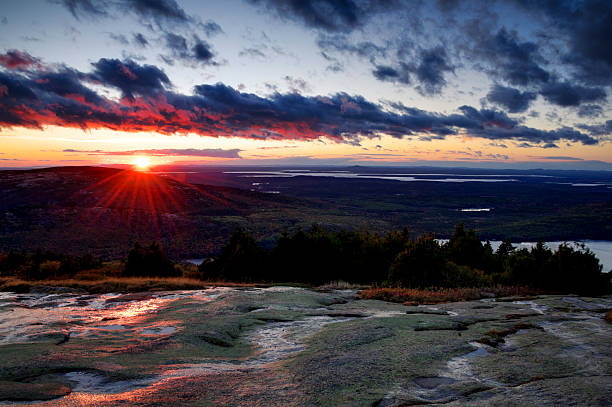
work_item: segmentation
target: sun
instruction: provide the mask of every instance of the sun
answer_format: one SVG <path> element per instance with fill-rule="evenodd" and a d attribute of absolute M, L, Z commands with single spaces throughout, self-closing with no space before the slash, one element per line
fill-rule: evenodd
<path fill-rule="evenodd" d="M 144 171 L 148 170 L 151 165 L 151 162 L 149 158 L 144 156 L 137 156 L 132 160 L 132 164 L 137 170 Z"/>

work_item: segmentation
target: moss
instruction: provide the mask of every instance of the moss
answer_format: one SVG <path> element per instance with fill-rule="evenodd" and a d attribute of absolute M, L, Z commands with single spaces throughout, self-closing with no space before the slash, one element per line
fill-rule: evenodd
<path fill-rule="evenodd" d="M 35 383 L 25 383 L 10 381 L 0 381 L 0 400 L 15 401 L 31 401 L 50 400 L 64 396 L 71 392 L 70 388 L 59 382 Z"/>

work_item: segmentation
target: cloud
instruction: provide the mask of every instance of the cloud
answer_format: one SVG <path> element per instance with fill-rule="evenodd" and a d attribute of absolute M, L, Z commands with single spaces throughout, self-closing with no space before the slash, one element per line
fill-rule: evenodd
<path fill-rule="evenodd" d="M 597 117 L 602 115 L 603 113 L 603 109 L 601 106 L 592 104 L 581 105 L 578 111 L 578 116 L 582 118 L 585 117 Z"/>
<path fill-rule="evenodd" d="M 149 45 L 149 41 L 146 38 L 142 33 L 137 33 L 133 34 L 133 42 L 139 46 L 141 47 L 145 47 Z"/>
<path fill-rule="evenodd" d="M 522 92 L 517 89 L 507 87 L 497 84 L 495 84 L 491 89 L 487 96 L 488 101 L 504 107 L 511 113 L 518 113 L 526 111 L 529 107 L 532 101 L 536 99 L 537 95 L 532 92 Z"/>
<path fill-rule="evenodd" d="M 575 79 L 590 85 L 610 85 L 612 81 L 612 50 L 609 45 L 612 34 L 612 3 L 605 0 L 586 0 L 578 2 L 567 1 L 563 2 L 549 1 L 520 1 L 515 2 L 522 8 L 540 18 L 545 18 L 548 22 L 550 31 L 563 39 L 566 45 L 562 60 L 575 68 Z"/>
<path fill-rule="evenodd" d="M 409 74 L 403 78 L 400 78 L 400 72 L 390 66 L 379 65 L 372 71 L 373 75 L 378 79 L 382 81 L 393 81 L 398 80 L 404 83 L 408 84 L 411 82 Z"/>
<path fill-rule="evenodd" d="M 223 32 L 222 28 L 215 22 L 211 20 L 202 23 L 199 18 L 188 15 L 176 0 L 50 0 L 51 2 L 62 5 L 78 20 L 108 18 L 126 14 L 132 14 L 151 29 L 157 28 L 163 31 L 170 29 L 175 30 L 184 28 L 193 33 L 197 29 L 201 30 L 206 36 L 210 37 Z"/>
<path fill-rule="evenodd" d="M 211 20 L 206 21 L 208 22 L 203 23 L 199 23 L 198 26 L 201 28 L 205 35 L 209 38 L 216 35 L 223 33 L 223 31 L 220 25 L 215 22 Z"/>
<path fill-rule="evenodd" d="M 130 132 L 154 132 L 162 134 L 194 134 L 213 137 L 239 137 L 263 140 L 315 140 L 323 138 L 356 145 L 364 138 L 373 138 L 384 134 L 399 138 L 413 136 L 431 140 L 442 139 L 452 135 L 461 135 L 492 140 L 508 140 L 545 145 L 562 140 L 590 145 L 599 143 L 587 128 L 585 133 L 565 126 L 554 130 L 542 130 L 524 126 L 501 111 L 462 106 L 454 114 L 439 114 L 405 106 L 399 103 L 388 105 L 396 111 L 391 111 L 358 95 L 339 93 L 327 96 L 303 96 L 297 93 L 282 94 L 278 93 L 265 97 L 239 91 L 222 83 L 197 85 L 191 95 L 173 92 L 169 78 L 161 69 L 150 65 L 141 65 L 129 60 L 102 59 L 92 64 L 93 72 L 85 73 L 63 67 L 21 72 L 10 71 L 0 72 L 0 127 L 15 127 L 42 128 L 49 125 L 87 129 L 101 128 Z M 118 100 L 108 98 L 83 85 L 90 82 L 122 90 L 124 97 Z"/>
<path fill-rule="evenodd" d="M 351 42 L 345 34 L 335 34 L 333 35 L 319 35 L 317 42 L 318 46 L 324 51 L 345 53 L 368 59 L 374 66 L 372 73 L 378 80 L 410 85 L 416 83 L 418 92 L 427 96 L 438 94 L 446 84 L 445 75 L 449 72 L 454 72 L 455 68 L 445 48 L 441 45 L 429 48 L 424 48 L 413 50 L 414 46 L 404 41 L 397 52 L 398 62 L 378 64 L 377 60 L 386 58 L 390 45 L 381 46 L 368 41 L 363 41 L 355 43 Z M 324 58 L 329 59 L 328 55 L 324 53 Z"/>
<path fill-rule="evenodd" d="M 541 55 L 537 44 L 529 41 L 521 42 L 515 32 L 510 32 L 503 27 L 494 34 L 483 30 L 476 24 L 467 30 L 473 40 L 469 47 L 468 56 L 477 60 L 487 62 L 491 70 L 490 74 L 513 85 L 524 86 L 535 84 L 546 83 L 550 78 L 550 73 L 539 65 L 545 61 Z"/>
<path fill-rule="evenodd" d="M 304 79 L 298 78 L 294 78 L 288 75 L 283 78 L 287 83 L 289 87 L 291 92 L 298 92 L 296 93 L 304 92 L 308 92 L 311 90 L 309 85 L 308 84 Z"/>
<path fill-rule="evenodd" d="M 247 0 L 252 4 L 261 5 L 282 18 L 297 21 L 310 28 L 332 32 L 348 32 L 363 25 L 374 15 L 379 12 L 391 9 L 397 2 L 390 0 L 367 0 L 363 1 L 343 0 L 303 0 L 299 1 L 269 0 Z"/>
<path fill-rule="evenodd" d="M 540 90 L 540 94 L 551 103 L 564 107 L 571 106 L 578 106 L 583 103 L 604 100 L 607 95 L 604 89 L 601 88 L 587 87 L 571 84 L 567 82 L 553 82 L 544 85 Z"/>
<path fill-rule="evenodd" d="M 326 71 L 337 72 L 339 72 L 343 71 L 344 67 L 342 63 L 336 58 L 329 55 L 325 52 L 321 51 L 320 54 L 328 63 L 327 68 L 326 66 Z"/>
<path fill-rule="evenodd" d="M 31 56 L 31 55 L 26 52 L 19 51 L 14 49 L 8 51 L 4 54 L 0 54 L 0 64 L 6 68 L 11 69 L 16 69 L 18 70 L 27 69 L 34 66 L 39 66 L 40 60 Z"/>
<path fill-rule="evenodd" d="M 584 161 L 584 159 L 582 158 L 573 157 L 569 156 L 530 156 L 530 158 L 544 160 L 565 161 Z"/>
<path fill-rule="evenodd" d="M 441 89 L 446 83 L 444 76 L 446 72 L 454 72 L 454 67 L 451 65 L 445 49 L 441 46 L 429 49 L 421 50 L 419 57 L 419 63 L 414 66 L 410 66 L 411 70 L 421 84 L 419 90 L 422 94 L 431 95 L 439 93 Z"/>
<path fill-rule="evenodd" d="M 350 42 L 348 36 L 341 34 L 336 34 L 332 35 L 319 35 L 317 39 L 317 45 L 324 51 L 332 51 L 350 54 L 369 59 L 373 61 L 378 57 L 382 57 L 386 56 L 386 48 L 375 44 L 369 41 L 363 41 L 355 43 Z"/>
<path fill-rule="evenodd" d="M 180 34 L 166 33 L 164 37 L 167 49 L 170 50 L 172 57 L 189 63 L 195 63 L 205 65 L 217 65 L 218 63 L 214 60 L 215 54 L 212 49 L 212 46 L 207 42 L 194 35 L 192 39 L 190 40 Z M 172 61 L 170 57 L 164 57 L 165 62 Z"/>
<path fill-rule="evenodd" d="M 171 82 L 162 70 L 152 65 L 140 65 L 131 60 L 122 61 L 115 59 L 107 59 L 103 58 L 92 64 L 94 71 L 89 75 L 89 79 L 108 86 L 112 86 L 120 89 L 125 97 L 133 99 L 135 95 L 140 95 L 149 96 L 157 94 L 165 89 L 165 87 L 170 86 Z"/>
<path fill-rule="evenodd" d="M 422 95 L 431 96 L 440 93 L 441 89 L 446 85 L 445 74 L 448 72 L 454 72 L 454 67 L 451 63 L 445 49 L 441 46 L 437 46 L 429 49 L 422 49 L 414 56 L 407 58 L 410 62 L 400 61 L 397 66 L 380 65 L 376 66 L 372 73 L 379 80 L 399 83 L 408 85 L 414 82 L 418 84 L 416 88 Z"/>
<path fill-rule="evenodd" d="M 242 57 L 247 56 L 254 58 L 257 58 L 266 59 L 267 55 L 259 49 L 257 48 L 252 47 L 250 48 L 245 48 L 240 51 L 238 55 Z"/>
<path fill-rule="evenodd" d="M 228 158 L 241 158 L 239 154 L 242 150 L 238 149 L 197 149 L 190 148 L 186 149 L 150 149 L 130 150 L 118 151 L 88 150 L 64 149 L 63 152 L 76 153 L 85 153 L 89 155 L 108 155 L 112 156 L 133 155 L 166 156 L 178 156 L 201 157 Z"/>
<path fill-rule="evenodd" d="M 60 4 L 66 8 L 72 14 L 75 19 L 79 20 L 83 18 L 97 18 L 106 17 L 109 15 L 108 10 L 111 4 L 106 0 L 55 0 L 54 3 Z"/>
<path fill-rule="evenodd" d="M 133 13 L 144 20 L 153 22 L 160 26 L 170 23 L 187 23 L 191 21 L 190 17 L 184 11 L 175 0 L 67 0 L 52 0 L 52 2 L 62 5 L 78 20 L 86 18 L 104 18 L 109 17 L 115 12 L 120 11 Z"/>
<path fill-rule="evenodd" d="M 191 20 L 175 0 L 122 0 L 122 5 L 126 10 L 134 12 L 142 18 L 156 22 L 159 25 L 163 25 L 163 23 L 170 23 L 174 24 L 179 23 L 186 23 L 191 21 Z"/>
<path fill-rule="evenodd" d="M 612 135 L 612 120 L 608 120 L 604 123 L 596 124 L 595 125 L 589 124 L 579 124 L 575 126 L 590 133 L 595 136 L 601 136 Z"/>
<path fill-rule="evenodd" d="M 129 43 L 128 39 L 123 34 L 107 33 L 108 37 L 120 44 L 124 45 L 128 45 Z"/>

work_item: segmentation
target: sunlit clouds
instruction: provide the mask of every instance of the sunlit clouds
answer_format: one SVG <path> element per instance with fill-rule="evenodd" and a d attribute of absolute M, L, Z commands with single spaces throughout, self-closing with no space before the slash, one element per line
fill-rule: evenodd
<path fill-rule="evenodd" d="M 564 3 L 554 6 L 498 0 L 476 8 L 468 1 L 430 3 L 349 1 L 283 3 L 274 1 L 180 2 L 165 0 L 149 2 L 88 0 L 41 2 L 27 9 L 15 2 L 2 10 L 0 66 L 0 167 L 94 164 L 133 164 L 137 157 L 148 157 L 150 166 L 173 163 L 226 164 L 288 163 L 359 164 L 377 163 L 397 165 L 439 161 L 517 163 L 543 157 L 572 157 L 572 162 L 609 162 L 612 135 L 609 101 L 612 65 L 603 33 L 612 13 L 608 3 L 590 0 L 573 9 Z"/>

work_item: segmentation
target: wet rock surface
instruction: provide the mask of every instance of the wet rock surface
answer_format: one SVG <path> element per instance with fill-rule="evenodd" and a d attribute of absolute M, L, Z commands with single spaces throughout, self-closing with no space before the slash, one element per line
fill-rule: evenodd
<path fill-rule="evenodd" d="M 191 291 L 91 295 L 52 289 L 28 294 L 0 293 L 0 404 L 73 405 L 132 405 L 363 406 L 448 405 L 452 406 L 527 405 L 608 405 L 612 397 L 612 326 L 606 319 L 612 304 L 612 297 L 543 296 L 534 298 L 513 298 L 420 306 L 407 306 L 372 300 L 357 300 L 354 291 L 316 291 L 287 287 L 239 289 L 225 288 Z"/>

